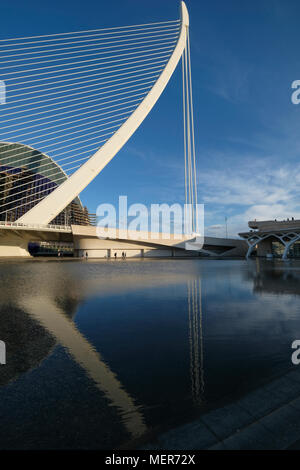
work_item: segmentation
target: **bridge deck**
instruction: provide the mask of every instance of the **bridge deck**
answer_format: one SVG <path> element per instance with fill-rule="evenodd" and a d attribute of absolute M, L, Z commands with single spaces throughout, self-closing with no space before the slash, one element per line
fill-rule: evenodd
<path fill-rule="evenodd" d="M 0 221 L 0 230 L 24 230 L 29 231 L 27 230 L 40 231 L 57 231 L 61 232 L 72 233 L 72 229 L 71 226 L 44 224 L 24 224 L 16 222 L 10 222 Z"/>

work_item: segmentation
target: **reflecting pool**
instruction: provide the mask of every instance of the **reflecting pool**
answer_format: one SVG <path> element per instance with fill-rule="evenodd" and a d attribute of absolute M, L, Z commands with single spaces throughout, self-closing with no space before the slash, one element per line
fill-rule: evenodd
<path fill-rule="evenodd" d="M 41 260 L 0 261 L 0 339 L 6 343 L 6 365 L 0 365 L 0 449 L 105 449 L 133 447 L 150 436 L 193 419 L 210 409 L 231 401 L 294 367 L 291 361 L 291 343 L 300 337 L 300 262 L 292 261 L 174 259 L 162 260 L 105 260 L 101 261 Z"/>

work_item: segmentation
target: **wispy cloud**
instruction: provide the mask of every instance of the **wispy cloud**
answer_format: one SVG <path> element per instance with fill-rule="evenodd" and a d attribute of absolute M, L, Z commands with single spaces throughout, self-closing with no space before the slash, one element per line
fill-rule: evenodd
<path fill-rule="evenodd" d="M 206 85 L 206 88 L 211 92 L 224 99 L 233 103 L 242 102 L 247 101 L 249 94 L 250 75 L 251 69 L 246 64 L 242 64 L 235 58 L 232 56 L 226 59 L 223 57 L 217 62 L 208 67 L 211 77 L 211 82 Z"/>

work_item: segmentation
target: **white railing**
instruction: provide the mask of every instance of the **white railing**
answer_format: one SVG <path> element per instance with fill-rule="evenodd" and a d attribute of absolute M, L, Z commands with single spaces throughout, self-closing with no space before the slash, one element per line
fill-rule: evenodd
<path fill-rule="evenodd" d="M 71 232 L 72 230 L 70 225 L 64 225 L 42 224 L 26 224 L 18 222 L 0 221 L 0 227 L 7 228 L 20 228 L 24 229 L 43 230 L 56 230 L 60 231 Z"/>

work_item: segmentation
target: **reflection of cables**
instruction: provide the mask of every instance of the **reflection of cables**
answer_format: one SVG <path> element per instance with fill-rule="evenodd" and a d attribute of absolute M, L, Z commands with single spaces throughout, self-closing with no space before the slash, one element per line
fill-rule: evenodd
<path fill-rule="evenodd" d="M 200 375 L 201 391 L 202 396 L 204 392 L 204 364 L 203 343 L 203 321 L 202 300 L 202 292 L 201 279 L 199 279 L 199 325 L 200 329 L 199 334 L 200 332 L 200 362 L 201 366 L 200 371 L 201 377 Z"/>
<path fill-rule="evenodd" d="M 201 403 L 203 399 L 204 387 L 203 351 L 202 312 L 201 291 L 201 279 L 192 281 L 188 281 L 188 306 L 189 328 L 190 358 L 190 368 L 191 384 L 193 401 L 196 403 Z"/>

